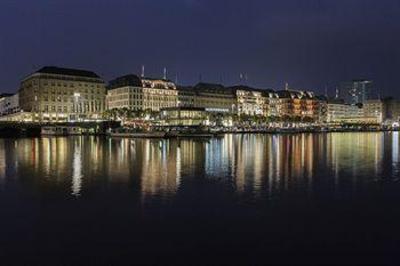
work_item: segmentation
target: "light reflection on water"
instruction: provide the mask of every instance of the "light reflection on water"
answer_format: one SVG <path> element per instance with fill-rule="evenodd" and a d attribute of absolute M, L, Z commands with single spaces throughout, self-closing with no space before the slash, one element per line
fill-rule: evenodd
<path fill-rule="evenodd" d="M 86 137 L 23 139 L 0 139 L 0 185 L 6 183 L 8 179 L 24 179 L 40 187 L 57 188 L 74 196 L 79 196 L 100 184 L 123 184 L 132 189 L 139 190 L 143 199 L 153 196 L 171 198 L 191 180 L 202 178 L 230 188 L 237 194 L 243 193 L 258 197 L 270 197 L 286 191 L 295 191 L 305 193 L 312 193 L 316 183 L 322 179 L 327 186 L 337 188 L 342 182 L 355 186 L 375 181 L 384 178 L 397 177 L 399 170 L 399 136 L 397 131 L 392 133 L 346 133 L 279 135 L 226 135 L 222 138 L 206 140 L 189 140 L 117 139 Z"/>
<path fill-rule="evenodd" d="M 212 264 L 266 264 L 275 261 L 279 263 L 306 260 L 305 264 L 323 264 L 328 257 L 334 264 L 340 262 L 374 262 L 379 265 L 392 265 L 398 258 L 400 210 L 399 149 L 399 133 L 351 133 L 272 135 L 253 134 L 233 135 L 207 140 L 173 140 L 100 138 L 96 137 L 72 137 L 0 139 L 0 208 L 2 215 L 0 222 L 0 257 L 20 265 L 57 265 L 61 262 L 68 265 L 105 264 L 109 265 L 130 264 L 158 264 L 165 262 L 172 264 L 191 264 L 195 263 Z"/>

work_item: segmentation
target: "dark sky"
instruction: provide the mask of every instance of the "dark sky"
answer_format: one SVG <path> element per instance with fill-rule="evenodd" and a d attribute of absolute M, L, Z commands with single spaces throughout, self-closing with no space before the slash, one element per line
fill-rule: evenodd
<path fill-rule="evenodd" d="M 139 73 L 143 63 L 148 76 L 161 76 L 164 65 L 168 68 L 169 78 L 174 80 L 177 72 L 180 85 L 196 83 L 201 73 L 202 81 L 219 82 L 230 84 L 239 83 L 239 73 L 247 73 L 249 86 L 281 89 L 286 80 L 291 87 L 316 90 L 322 93 L 327 85 L 333 95 L 333 89 L 340 81 L 357 78 L 371 78 L 384 95 L 393 94 L 400 96 L 398 77 L 400 69 L 400 0 L 229 0 L 91 0 L 0 0 L 0 91 L 16 91 L 21 78 L 44 65 L 55 65 L 93 70 L 108 80 L 117 76 L 129 73 Z"/>

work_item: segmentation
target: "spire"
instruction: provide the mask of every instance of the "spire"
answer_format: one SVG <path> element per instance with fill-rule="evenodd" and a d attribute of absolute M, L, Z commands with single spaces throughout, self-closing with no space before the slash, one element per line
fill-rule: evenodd
<path fill-rule="evenodd" d="M 142 79 L 145 75 L 145 67 L 146 66 L 142 65 L 142 70 L 141 75 Z"/>
<path fill-rule="evenodd" d="M 336 87 L 335 92 L 335 99 L 338 99 L 339 97 L 339 91 L 338 87 Z"/>
<path fill-rule="evenodd" d="M 167 78 L 167 69 L 168 68 L 164 67 L 163 75 L 163 79 L 166 80 Z"/>
<path fill-rule="evenodd" d="M 289 90 L 289 86 L 287 82 L 285 82 L 285 89 L 286 91 Z"/>

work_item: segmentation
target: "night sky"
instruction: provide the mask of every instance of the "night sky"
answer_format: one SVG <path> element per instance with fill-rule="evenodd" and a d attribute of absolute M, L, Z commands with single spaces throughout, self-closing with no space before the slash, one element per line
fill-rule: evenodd
<path fill-rule="evenodd" d="M 161 77 L 164 66 L 168 68 L 169 78 L 174 81 L 178 72 L 178 84 L 192 84 L 198 82 L 200 77 L 206 82 L 222 82 L 227 85 L 240 83 L 239 73 L 247 73 L 248 79 L 247 84 L 256 87 L 281 89 L 287 81 L 291 87 L 314 90 L 322 93 L 327 85 L 332 95 L 336 85 L 341 81 L 359 78 L 372 79 L 383 95 L 393 94 L 400 98 L 400 92 L 398 79 L 400 67 L 400 0 L 278 0 L 270 1 L 232 0 L 228 1 L 210 0 L 92 0 L 0 0 L 0 92 L 16 91 L 22 78 L 45 64 L 93 70 L 107 80 L 129 73 L 140 74 L 141 65 L 145 65 L 146 76 Z"/>

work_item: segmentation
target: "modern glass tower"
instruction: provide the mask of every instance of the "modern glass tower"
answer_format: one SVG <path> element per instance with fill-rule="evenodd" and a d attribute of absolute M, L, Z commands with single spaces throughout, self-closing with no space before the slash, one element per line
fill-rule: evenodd
<path fill-rule="evenodd" d="M 355 80 L 347 82 L 342 82 L 340 86 L 340 98 L 342 98 L 346 103 L 355 104 L 360 103 L 364 103 L 368 100 L 373 98 L 373 83 L 371 80 L 367 80 L 361 79 L 363 80 Z"/>

